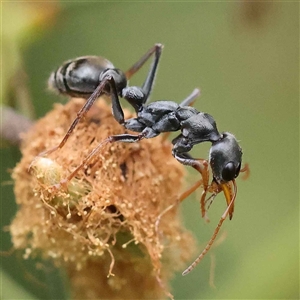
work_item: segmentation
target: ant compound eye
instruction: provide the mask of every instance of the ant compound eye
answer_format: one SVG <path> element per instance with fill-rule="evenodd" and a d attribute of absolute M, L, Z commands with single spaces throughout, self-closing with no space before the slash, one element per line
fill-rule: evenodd
<path fill-rule="evenodd" d="M 235 174 L 235 178 L 238 177 L 238 176 L 240 172 L 241 167 L 241 163 L 240 162 L 236 170 Z"/>
<path fill-rule="evenodd" d="M 222 176 L 223 180 L 228 181 L 230 181 L 234 179 L 235 178 L 236 178 L 237 171 L 235 167 L 233 162 L 229 162 L 229 164 L 228 162 L 222 171 Z"/>

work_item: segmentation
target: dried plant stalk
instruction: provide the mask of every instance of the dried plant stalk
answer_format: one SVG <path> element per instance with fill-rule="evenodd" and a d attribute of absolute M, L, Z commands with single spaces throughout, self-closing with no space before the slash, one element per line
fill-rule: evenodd
<path fill-rule="evenodd" d="M 131 144 L 117 143 L 106 145 L 100 155 L 92 161 L 69 183 L 68 188 L 53 192 L 49 187 L 70 174 L 95 147 L 98 143 L 110 135 L 124 133 L 124 128 L 118 124 L 112 116 L 110 106 L 101 98 L 92 108 L 85 119 L 79 123 L 75 131 L 63 148 L 54 152 L 46 158 L 37 159 L 30 174 L 27 169 L 35 156 L 43 150 L 56 146 L 61 140 L 77 112 L 85 101 L 81 99 L 71 99 L 65 106 L 58 105 L 34 126 L 24 139 L 22 147 L 23 158 L 13 171 L 16 200 L 19 205 L 19 210 L 10 227 L 13 244 L 16 249 L 24 249 L 26 255 L 39 254 L 43 257 L 53 259 L 57 265 L 65 267 L 70 278 L 73 299 L 94 299 L 98 298 L 127 299 L 163 298 L 168 292 L 168 282 L 175 270 L 182 267 L 190 257 L 194 248 L 194 241 L 190 233 L 183 228 L 176 207 L 164 215 L 157 232 L 155 225 L 157 218 L 164 209 L 175 202 L 180 192 L 184 175 L 184 168 L 171 155 L 172 143 L 164 141 L 159 137 Z M 131 117 L 130 113 L 125 110 L 125 118 Z"/>

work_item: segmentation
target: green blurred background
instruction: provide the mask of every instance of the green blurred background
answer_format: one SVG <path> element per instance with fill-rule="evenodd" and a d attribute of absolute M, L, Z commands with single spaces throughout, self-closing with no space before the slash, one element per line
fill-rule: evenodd
<path fill-rule="evenodd" d="M 196 108 L 213 115 L 221 131 L 230 131 L 237 136 L 244 151 L 244 162 L 250 163 L 251 175 L 247 181 L 238 180 L 238 193 L 233 221 L 225 221 L 222 230 L 227 232 L 227 240 L 210 252 L 215 257 L 214 288 L 209 285 L 211 260 L 210 253 L 192 273 L 184 277 L 179 272 L 172 283 L 175 299 L 299 299 L 299 3 L 285 2 L 166 2 L 162 3 L 150 2 L 63 3 L 55 2 L 26 3 L 2 2 L 2 102 L 32 117 L 41 117 L 50 110 L 54 102 L 63 102 L 68 100 L 46 92 L 46 82 L 51 71 L 68 59 L 83 55 L 100 55 L 109 59 L 118 67 L 125 70 L 156 42 L 165 44 L 154 91 L 151 100 L 167 99 L 179 102 L 196 87 L 201 87 L 202 95 L 196 102 Z M 2 299 L 63 299 L 67 297 L 57 273 L 50 265 L 44 270 L 35 271 L 36 260 L 23 261 L 21 255 L 14 254 L 6 256 L 2 255 Z M 209 211 L 210 223 L 206 225 L 200 216 L 199 193 L 186 200 L 181 206 L 185 224 L 199 240 L 199 253 L 205 245 L 225 208 L 225 201 L 222 195 L 218 196 Z M 1 148 L 1 227 L 8 225 L 15 214 L 16 207 L 8 170 L 14 167 L 20 156 L 18 149 L 5 143 Z M 34 114 L 29 104 L 14 96 L 20 84 L 15 76 L 23 70 L 27 73 L 25 81 L 34 109 Z M 209 148 L 205 145 L 198 145 L 193 152 L 194 156 L 207 158 Z M 9 235 L 5 230 L 1 236 L 1 248 L 8 251 L 11 247 Z M 145 77 L 148 67 L 144 67 L 132 80 L 130 84 L 139 85 Z M 188 182 L 192 183 L 199 177 L 189 169 Z"/>

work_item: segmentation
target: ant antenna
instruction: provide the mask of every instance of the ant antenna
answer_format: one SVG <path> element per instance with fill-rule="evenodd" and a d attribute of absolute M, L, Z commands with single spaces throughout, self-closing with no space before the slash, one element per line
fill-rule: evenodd
<path fill-rule="evenodd" d="M 210 249 L 214 242 L 219 232 L 222 225 L 222 224 L 228 215 L 230 210 L 234 203 L 236 197 L 237 191 L 237 186 L 234 179 L 233 181 L 232 179 L 232 183 L 234 187 L 234 194 L 227 208 L 223 214 L 211 238 L 201 253 L 195 260 L 182 274 L 184 276 L 191 272 L 196 266 L 202 260 L 205 255 Z M 225 184 L 221 184 L 223 190 L 225 195 L 229 193 L 230 193 L 228 186 Z"/>

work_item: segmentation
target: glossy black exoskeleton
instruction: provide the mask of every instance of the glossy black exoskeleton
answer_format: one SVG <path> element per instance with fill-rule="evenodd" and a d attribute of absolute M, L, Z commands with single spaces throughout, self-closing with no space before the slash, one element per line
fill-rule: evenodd
<path fill-rule="evenodd" d="M 48 85 L 50 89 L 59 93 L 73 97 L 85 98 L 88 99 L 100 83 L 100 75 L 107 70 L 114 70 L 115 74 L 114 78 L 116 82 L 117 86 L 119 86 L 121 90 L 127 85 L 125 74 L 120 70 L 115 68 L 111 62 L 100 56 L 84 56 L 64 62 L 56 71 L 54 71 L 51 75 L 48 81 Z"/>

